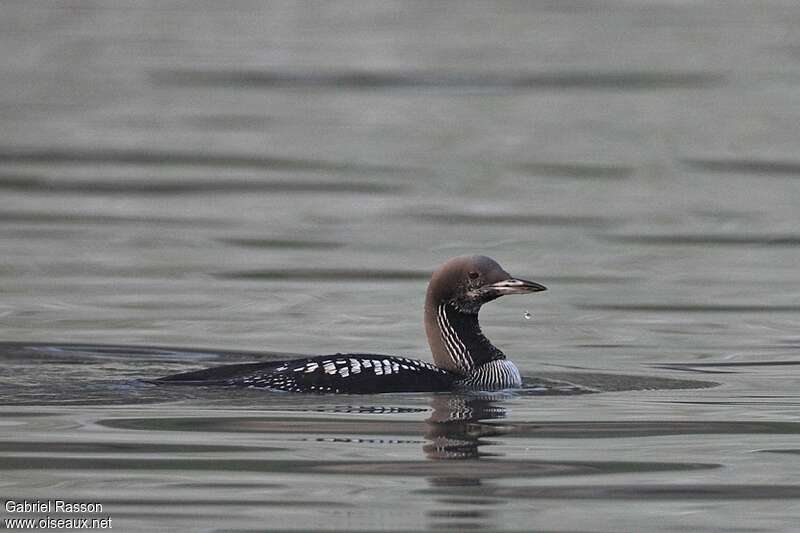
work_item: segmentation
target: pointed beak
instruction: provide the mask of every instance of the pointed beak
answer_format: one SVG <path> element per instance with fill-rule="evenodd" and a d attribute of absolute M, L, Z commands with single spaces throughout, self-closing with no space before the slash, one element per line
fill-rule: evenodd
<path fill-rule="evenodd" d="M 543 291 L 547 288 L 539 283 L 517 278 L 510 278 L 508 279 L 499 281 L 490 285 L 486 286 L 486 288 L 496 291 L 501 295 L 514 294 L 524 294 Z"/>

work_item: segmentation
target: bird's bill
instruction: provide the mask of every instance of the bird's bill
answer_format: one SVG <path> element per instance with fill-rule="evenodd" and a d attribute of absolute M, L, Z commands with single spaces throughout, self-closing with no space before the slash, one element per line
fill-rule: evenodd
<path fill-rule="evenodd" d="M 502 295 L 513 294 L 524 294 L 543 291 L 546 290 L 546 287 L 538 283 L 518 278 L 510 278 L 508 279 L 499 281 L 487 286 L 486 289 L 497 291 Z"/>

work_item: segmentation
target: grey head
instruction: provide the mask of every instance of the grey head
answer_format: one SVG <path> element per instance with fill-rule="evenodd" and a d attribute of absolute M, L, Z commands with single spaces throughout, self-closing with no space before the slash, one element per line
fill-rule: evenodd
<path fill-rule="evenodd" d="M 504 295 L 513 294 L 525 294 L 547 290 L 540 284 L 511 276 L 494 260 L 485 256 L 475 255 L 450 259 L 434 273 L 428 287 L 425 306 L 425 328 L 434 361 L 438 366 L 467 375 L 482 364 L 506 357 L 481 332 L 478 322 L 478 314 L 482 305 Z"/>

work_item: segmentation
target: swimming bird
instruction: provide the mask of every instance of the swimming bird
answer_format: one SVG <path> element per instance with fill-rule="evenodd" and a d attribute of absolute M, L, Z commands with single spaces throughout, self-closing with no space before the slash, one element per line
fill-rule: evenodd
<path fill-rule="evenodd" d="M 485 256 L 477 255 L 450 259 L 434 272 L 428 286 L 425 303 L 424 324 L 434 363 L 396 356 L 361 353 L 340 353 L 290 360 L 228 365 L 167 376 L 150 382 L 161 384 L 213 385 L 249 387 L 291 392 L 368 394 L 388 392 L 417 392 L 463 390 L 495 390 L 521 387 L 522 381 L 518 368 L 482 333 L 478 319 L 479 311 L 484 304 L 505 295 L 531 293 L 547 290 L 542 284 L 510 276 L 495 260 Z"/>

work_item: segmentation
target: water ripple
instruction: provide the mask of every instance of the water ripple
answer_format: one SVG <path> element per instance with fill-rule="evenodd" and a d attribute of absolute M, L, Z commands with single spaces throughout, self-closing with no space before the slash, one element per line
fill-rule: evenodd
<path fill-rule="evenodd" d="M 522 225 L 545 226 L 589 226 L 594 227 L 611 225 L 612 220 L 606 217 L 577 215 L 549 214 L 532 214 L 504 213 L 490 214 L 447 212 L 429 212 L 409 215 L 418 220 L 424 220 L 440 224 L 457 225 L 471 224 L 480 225 Z"/>
<path fill-rule="evenodd" d="M 499 498 L 543 499 L 648 500 L 664 501 L 669 500 L 727 500 L 800 499 L 800 485 L 718 484 L 633 484 L 632 485 L 550 486 L 535 486 L 507 487 L 482 485 L 473 489 L 469 488 L 448 489 L 444 488 L 426 489 L 420 492 L 427 494 L 451 493 L 456 494 L 472 493 Z"/>
<path fill-rule="evenodd" d="M 385 418 L 379 419 L 347 418 L 325 419 L 295 416 L 273 416 L 269 417 L 245 416 L 207 417 L 196 416 L 190 417 L 138 418 L 111 418 L 97 421 L 98 425 L 110 428 L 151 432 L 156 431 L 279 434 L 305 434 L 324 435 L 417 437 L 425 434 L 430 428 L 428 422 Z M 470 420 L 470 432 L 541 439 L 647 438 L 656 436 L 685 435 L 800 435 L 800 423 L 792 422 L 746 421 L 670 421 L 666 424 L 664 420 L 624 421 L 539 421 L 519 422 Z"/>
<path fill-rule="evenodd" d="M 788 234 L 739 235 L 719 234 L 652 234 L 648 235 L 607 235 L 602 237 L 607 240 L 633 244 L 675 246 L 693 245 L 702 246 L 716 245 L 723 246 L 739 246 L 748 245 L 778 247 L 793 247 L 800 246 L 800 235 Z"/>
<path fill-rule="evenodd" d="M 541 477 L 583 475 L 598 475 L 629 472 L 661 472 L 714 469 L 719 468 L 719 464 L 652 462 L 574 461 L 541 461 L 509 460 L 500 462 L 472 460 L 468 461 L 430 461 L 426 460 L 386 461 L 321 461 L 305 460 L 229 459 L 217 457 L 187 459 L 171 457 L 148 458 L 136 457 L 70 457 L 68 461 L 61 457 L 24 456 L 0 456 L 0 470 L 70 470 L 183 471 L 259 472 L 263 473 L 352 474 L 371 476 L 398 476 L 427 478 L 431 476 L 463 476 L 487 479 L 494 478 Z"/>
<path fill-rule="evenodd" d="M 692 168 L 708 172 L 721 173 L 745 173 L 750 174 L 800 176 L 800 162 L 793 161 L 724 158 L 686 158 L 681 161 Z"/>
<path fill-rule="evenodd" d="M 677 363 L 662 363 L 650 365 L 654 368 L 660 368 L 672 370 L 702 373 L 730 373 L 734 371 L 730 369 L 753 367 L 757 368 L 766 367 L 791 366 L 800 366 L 800 361 L 783 360 L 781 361 L 734 362 L 699 362 Z"/>
<path fill-rule="evenodd" d="M 340 70 L 323 71 L 283 70 L 231 70 L 176 69 L 152 71 L 151 78 L 157 85 L 215 87 L 272 88 L 317 88 L 363 90 L 415 88 L 529 90 L 561 89 L 622 90 L 657 90 L 675 88 L 702 88 L 720 85 L 726 80 L 725 75 L 704 71 L 639 71 L 629 70 L 611 71 L 587 70 L 507 73 L 501 72 L 452 72 L 412 71 Z"/>
<path fill-rule="evenodd" d="M 580 163 L 543 163 L 532 162 L 516 164 L 515 168 L 527 174 L 538 176 L 543 176 L 565 178 L 588 179 L 600 178 L 607 179 L 624 179 L 629 177 L 635 172 L 635 168 L 626 166 Z"/>
<path fill-rule="evenodd" d="M 292 268 L 290 269 L 281 269 L 257 270 L 214 273 L 215 277 L 226 279 L 247 280 L 285 280 L 344 281 L 362 282 L 374 280 L 391 281 L 426 280 L 430 279 L 431 272 L 416 270 L 341 269 Z"/>
<path fill-rule="evenodd" d="M 152 165 L 160 167 L 167 165 L 237 168 L 251 168 L 275 170 L 309 170 L 369 173 L 392 173 L 410 170 L 393 166 L 364 164 L 351 162 L 323 161 L 303 158 L 271 157 L 232 153 L 210 153 L 206 151 L 193 151 L 142 149 L 125 149 L 115 148 L 93 149 L 76 147 L 70 148 L 42 148 L 4 147 L 0 146 L 0 163 L 34 163 L 67 164 L 83 163 Z"/>
<path fill-rule="evenodd" d="M 311 249 L 315 250 L 322 249 L 332 249 L 344 246 L 344 243 L 328 241 L 293 239 L 289 238 L 283 239 L 248 238 L 244 237 L 236 238 L 235 237 L 218 239 L 218 241 L 226 244 L 246 248 L 269 249 Z"/>
<path fill-rule="evenodd" d="M 6 222 L 32 224 L 103 224 L 126 225 L 181 226 L 204 226 L 219 227 L 229 225 L 230 221 L 218 218 L 196 217 L 176 217 L 120 215 L 82 213 L 56 213 L 48 211 L 25 211 L 7 210 L 0 212 L 0 222 Z"/>
<path fill-rule="evenodd" d="M 57 454 L 61 453 L 70 454 L 178 454 L 251 452 L 280 451 L 286 448 L 257 446 L 223 445 L 193 444 L 185 443 L 177 444 L 137 442 L 62 442 L 0 441 L 0 452 L 13 454 L 17 453 L 32 454 L 36 453 Z"/>
<path fill-rule="evenodd" d="M 776 312 L 795 313 L 800 312 L 800 305 L 789 304 L 785 305 L 773 304 L 682 304 L 638 303 L 622 304 L 575 304 L 576 308 L 591 310 L 642 312 L 652 312 L 656 313 L 667 312 L 696 313 L 765 313 Z"/>
<path fill-rule="evenodd" d="M 86 180 L 73 181 L 55 180 L 43 176 L 23 175 L 0 176 L 0 190 L 34 193 L 71 193 L 108 195 L 113 194 L 146 194 L 150 195 L 271 192 L 304 193 L 351 193 L 386 194 L 403 190 L 402 186 L 387 183 L 358 181 L 263 180 L 255 179 L 175 180 L 131 178 L 116 179 L 112 181 Z"/>

